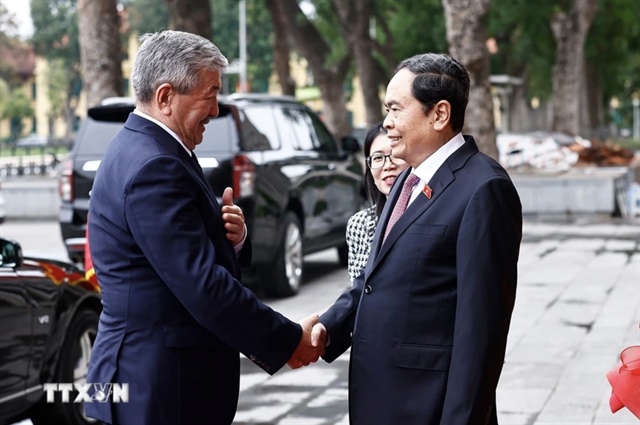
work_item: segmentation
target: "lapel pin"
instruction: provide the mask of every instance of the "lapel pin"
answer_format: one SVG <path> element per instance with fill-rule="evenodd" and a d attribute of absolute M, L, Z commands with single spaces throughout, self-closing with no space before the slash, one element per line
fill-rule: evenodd
<path fill-rule="evenodd" d="M 430 200 L 432 196 L 432 190 L 430 187 L 430 186 L 425 184 L 422 191 L 426 197 Z"/>

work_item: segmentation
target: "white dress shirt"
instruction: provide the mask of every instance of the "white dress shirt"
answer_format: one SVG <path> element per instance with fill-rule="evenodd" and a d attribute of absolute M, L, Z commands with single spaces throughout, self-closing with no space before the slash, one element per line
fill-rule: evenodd
<path fill-rule="evenodd" d="M 412 173 L 419 177 L 420 181 L 415 186 L 411 194 L 408 205 L 410 205 L 418 196 L 422 191 L 425 185 L 430 181 L 433 176 L 449 157 L 465 143 L 462 133 L 457 133 L 451 140 L 446 143 L 424 161 L 417 167 L 412 170 Z"/>

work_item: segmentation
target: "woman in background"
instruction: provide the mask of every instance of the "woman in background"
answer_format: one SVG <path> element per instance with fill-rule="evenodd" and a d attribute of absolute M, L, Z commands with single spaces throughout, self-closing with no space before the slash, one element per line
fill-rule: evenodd
<path fill-rule="evenodd" d="M 348 247 L 348 271 L 351 283 L 363 272 L 368 260 L 377 222 L 392 186 L 399 174 L 409 166 L 404 161 L 393 157 L 391 153 L 390 141 L 386 135 L 386 129 L 379 122 L 368 129 L 364 142 L 364 153 L 367 165 L 364 177 L 364 182 L 367 193 L 373 205 L 356 213 L 349 219 L 346 231 L 346 240 Z"/>

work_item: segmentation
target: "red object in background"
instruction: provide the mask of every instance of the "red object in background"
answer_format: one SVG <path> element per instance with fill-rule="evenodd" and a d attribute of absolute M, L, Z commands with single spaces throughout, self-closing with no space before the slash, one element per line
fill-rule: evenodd
<path fill-rule="evenodd" d="M 640 346 L 632 346 L 625 349 L 620 356 L 621 360 L 615 367 L 608 372 L 606 376 L 612 387 L 612 393 L 610 399 L 610 407 L 613 414 L 622 408 L 625 407 L 640 420 Z"/>
<path fill-rule="evenodd" d="M 91 257 L 89 242 L 88 231 L 88 216 L 87 218 L 87 223 L 85 233 L 85 239 L 84 262 L 85 276 L 86 280 L 90 282 L 96 289 L 99 289 L 98 281 L 96 276 Z"/>

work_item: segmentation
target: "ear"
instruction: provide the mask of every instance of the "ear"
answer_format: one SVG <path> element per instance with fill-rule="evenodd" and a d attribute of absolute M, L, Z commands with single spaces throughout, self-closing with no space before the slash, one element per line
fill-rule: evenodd
<path fill-rule="evenodd" d="M 156 89 L 155 97 L 156 107 L 162 114 L 167 116 L 171 115 L 171 101 L 174 99 L 175 91 L 171 84 L 165 82 Z"/>
<path fill-rule="evenodd" d="M 433 107 L 434 113 L 434 129 L 437 131 L 441 131 L 448 127 L 450 122 L 451 116 L 451 106 L 449 102 L 445 100 L 441 100 Z"/>

